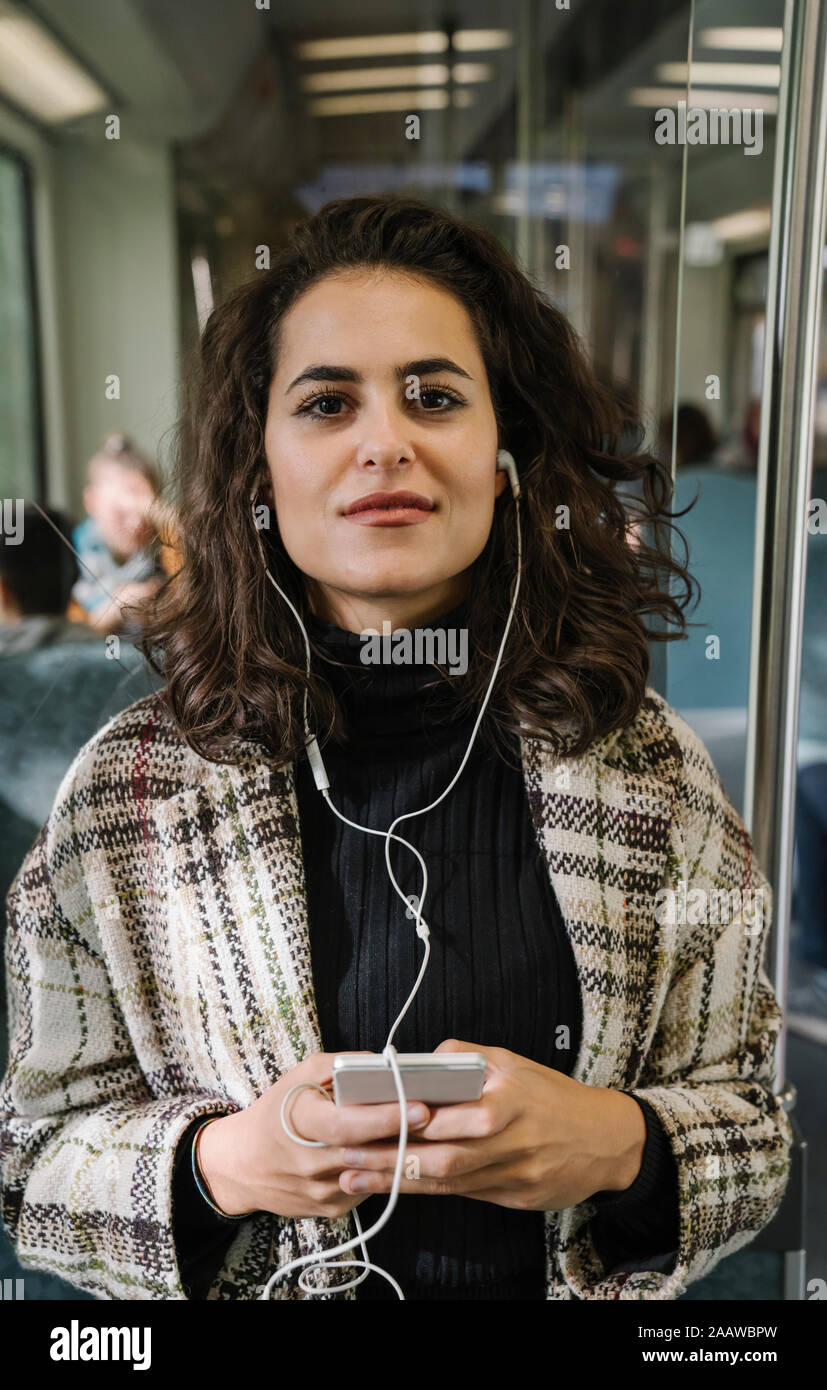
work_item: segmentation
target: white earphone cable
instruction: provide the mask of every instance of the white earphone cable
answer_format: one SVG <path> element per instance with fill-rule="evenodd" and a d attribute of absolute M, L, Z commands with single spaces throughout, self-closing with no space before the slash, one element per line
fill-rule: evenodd
<path fill-rule="evenodd" d="M 516 608 L 522 572 L 522 545 L 520 515 L 521 489 L 514 459 L 503 449 L 498 454 L 498 466 L 508 473 L 515 505 L 517 569 L 508 615 L 490 680 L 464 755 L 453 778 L 438 797 L 426 807 L 400 815 L 385 832 L 360 825 L 344 816 L 334 805 L 329 794 L 329 781 L 317 741 L 309 727 L 307 687 L 304 692 L 303 714 L 307 753 L 316 785 L 334 814 L 344 823 L 366 834 L 379 835 L 385 839 L 385 863 L 392 885 L 410 913 L 411 905 L 394 875 L 390 862 L 390 843 L 392 839 L 406 846 L 418 861 L 422 872 L 422 892 L 416 900 L 415 929 L 424 944 L 422 964 L 413 988 L 390 1030 L 383 1054 L 392 1072 L 400 1108 L 400 1132 L 396 1164 L 388 1203 L 373 1226 L 363 1233 L 357 1209 L 352 1210 L 357 1236 L 320 1255 L 316 1251 L 284 1264 L 273 1273 L 259 1298 L 266 1301 L 274 1284 L 294 1269 L 307 1265 L 298 1279 L 299 1288 L 312 1297 L 343 1291 L 361 1284 L 371 1270 L 383 1276 L 394 1288 L 401 1301 L 405 1296 L 393 1276 L 369 1260 L 365 1242 L 385 1226 L 394 1210 L 401 1182 L 408 1132 L 407 1101 L 392 1039 L 410 1007 L 422 982 L 430 957 L 430 932 L 422 914 L 428 883 L 427 866 L 416 847 L 393 831 L 401 822 L 422 815 L 436 807 L 455 786 L 468 761 L 501 664 L 505 646 Z M 301 1090 L 316 1089 L 332 1101 L 328 1092 L 316 1083 L 303 1082 L 289 1089 L 282 1102 L 281 1119 L 284 1130 L 293 1141 L 307 1147 L 329 1147 L 324 1141 L 308 1140 L 297 1135 L 288 1124 L 286 1114 L 289 1100 Z M 306 1276 L 318 1274 L 326 1268 L 358 1268 L 363 1271 L 358 1277 L 330 1288 L 306 1283 Z M 304 641 L 308 677 L 311 671 L 311 656 L 309 640 L 303 621 L 295 606 L 270 573 L 256 527 L 267 578 L 288 605 L 300 626 Z M 363 1258 L 359 1260 L 343 1260 L 334 1258 L 353 1249 L 360 1244 Z M 255 487 L 251 494 L 251 502 L 255 500 Z"/>

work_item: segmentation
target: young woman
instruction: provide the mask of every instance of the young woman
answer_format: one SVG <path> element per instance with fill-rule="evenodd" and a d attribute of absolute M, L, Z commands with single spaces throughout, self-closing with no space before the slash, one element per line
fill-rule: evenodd
<path fill-rule="evenodd" d="M 481 1101 L 410 1109 L 405 1172 L 395 1213 L 368 1248 L 411 1299 L 673 1298 L 772 1219 L 786 1187 L 790 1126 L 770 1083 L 780 1014 L 762 966 L 767 884 L 701 742 L 648 685 L 647 613 L 681 628 L 691 581 L 669 551 L 669 479 L 588 365 L 572 329 L 488 233 L 411 199 L 361 198 L 331 203 L 301 227 L 274 265 L 228 298 L 207 323 L 180 455 L 181 569 L 162 592 L 144 638 L 168 685 L 115 718 L 79 754 L 9 896 L 10 1060 L 2 1091 L 3 1214 L 19 1257 L 107 1298 L 257 1299 L 279 1265 L 336 1247 L 378 1219 L 391 1187 L 401 1121 L 397 1103 L 338 1107 L 311 1085 L 291 1098 L 289 1137 L 281 1106 L 297 1083 L 330 1084 L 333 1053 L 381 1050 L 421 968 L 423 944 L 415 929 L 422 876 L 411 850 L 395 842 L 388 853 L 408 910 L 386 873 L 384 833 L 398 816 L 435 803 L 470 754 L 449 795 L 401 828 L 427 864 L 431 961 L 393 1041 L 399 1052 L 482 1051 L 488 1066 Z M 365 661 L 367 632 L 399 634 L 444 646 L 443 661 Z M 316 1276 L 324 1297 L 396 1298 L 384 1279 L 323 1267 Z M 473 739 L 518 580 L 517 516 L 500 449 L 514 457 L 519 478 L 522 561 L 515 612 L 483 721 Z M 318 792 L 305 751 L 309 731 L 323 750 L 332 806 Z M 274 1284 L 273 1297 L 305 1298 L 295 1267 Z"/>

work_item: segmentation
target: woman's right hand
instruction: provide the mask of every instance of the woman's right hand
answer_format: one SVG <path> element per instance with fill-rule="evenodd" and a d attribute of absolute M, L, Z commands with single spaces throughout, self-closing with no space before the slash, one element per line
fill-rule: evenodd
<path fill-rule="evenodd" d="M 343 1216 L 366 1199 L 341 1191 L 338 1178 L 345 1168 L 344 1149 L 373 1141 L 397 1138 L 400 1130 L 399 1102 L 337 1106 L 317 1091 L 308 1089 L 293 1096 L 285 1116 L 293 1131 L 302 1138 L 325 1141 L 329 1148 L 308 1147 L 295 1143 L 282 1128 L 281 1107 L 287 1092 L 299 1082 L 314 1082 L 322 1086 L 331 1084 L 333 1053 L 318 1052 L 307 1057 L 244 1110 L 226 1116 L 208 1125 L 201 1133 L 198 1146 L 199 1168 L 216 1204 L 229 1216 L 259 1210 L 290 1218 Z M 409 1128 L 421 1128 L 429 1121 L 430 1111 L 422 1103 L 409 1103 Z"/>
<path fill-rule="evenodd" d="M 107 634 L 115 633 L 125 626 L 128 616 L 122 609 L 131 607 L 137 608 L 159 589 L 162 581 L 158 578 L 150 578 L 146 580 L 128 582 L 116 588 L 109 602 L 91 615 L 90 620 L 92 626 Z"/>

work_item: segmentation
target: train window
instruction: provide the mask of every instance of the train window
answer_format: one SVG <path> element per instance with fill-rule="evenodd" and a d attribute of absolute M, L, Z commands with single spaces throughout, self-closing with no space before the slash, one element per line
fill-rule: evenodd
<path fill-rule="evenodd" d="M 35 301 L 32 267 L 32 225 L 28 168 L 17 155 L 0 148 L 0 359 L 0 418 L 4 422 L 0 434 L 0 496 L 11 498 L 40 495 L 42 460 Z"/>

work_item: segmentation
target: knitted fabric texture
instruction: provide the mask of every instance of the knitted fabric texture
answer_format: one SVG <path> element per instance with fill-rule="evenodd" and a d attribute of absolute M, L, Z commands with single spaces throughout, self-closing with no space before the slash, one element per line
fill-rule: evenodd
<path fill-rule="evenodd" d="M 60 786 L 51 815 L 24 861 L 9 894 L 6 963 L 10 1013 L 10 1057 L 0 1091 L 1 1213 L 21 1264 L 54 1272 L 104 1299 L 185 1299 L 171 1230 L 172 1169 L 176 1145 L 194 1119 L 246 1107 L 321 1044 L 314 993 L 293 766 L 277 770 L 256 744 L 238 740 L 238 765 L 212 764 L 188 748 L 157 693 L 119 713 L 81 750 Z M 750 920 L 696 921 L 698 912 L 663 912 L 660 891 L 770 894 L 746 833 L 701 742 L 670 706 L 650 688 L 633 723 L 573 759 L 561 728 L 562 754 L 524 736 L 521 757 L 532 818 L 574 952 L 582 992 L 584 1033 L 572 1077 L 587 1085 L 633 1091 L 657 1111 L 676 1158 L 680 1190 L 680 1241 L 675 1269 L 606 1274 L 590 1235 L 595 1202 L 545 1214 L 547 1299 L 673 1299 L 729 1254 L 746 1245 L 777 1211 L 788 1180 L 792 1134 L 786 1113 L 772 1090 L 773 1052 L 782 1017 L 761 962 L 769 912 L 758 931 Z M 207 1297 L 218 1300 L 255 1300 L 277 1264 L 331 1247 L 356 1233 L 352 1217 L 289 1219 L 261 1213 L 241 1223 Z M 276 1286 L 276 1298 L 304 1299 L 295 1272 Z M 334 1291 L 351 1273 L 328 1273 L 325 1298 L 354 1296 Z"/>

